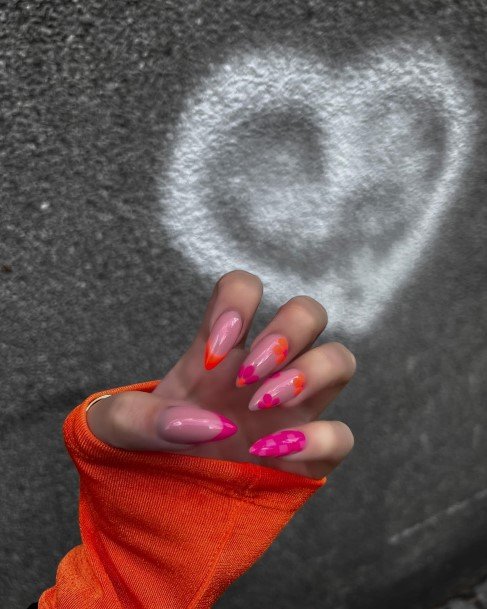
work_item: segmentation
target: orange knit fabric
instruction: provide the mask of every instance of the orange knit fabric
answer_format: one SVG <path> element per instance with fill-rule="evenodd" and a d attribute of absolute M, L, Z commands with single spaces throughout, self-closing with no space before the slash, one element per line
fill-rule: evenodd
<path fill-rule="evenodd" d="M 58 564 L 55 585 L 44 592 L 39 599 L 39 609 L 209 609 L 230 584 L 242 574 L 262 555 L 293 515 L 327 479 L 318 480 L 254 464 L 151 451 L 129 451 L 113 447 L 99 440 L 88 428 L 85 408 L 100 395 L 134 390 L 151 392 L 159 381 L 150 381 L 95 393 L 70 412 L 64 421 L 63 430 L 65 445 L 80 475 L 79 521 L 82 543 L 67 553 Z"/>

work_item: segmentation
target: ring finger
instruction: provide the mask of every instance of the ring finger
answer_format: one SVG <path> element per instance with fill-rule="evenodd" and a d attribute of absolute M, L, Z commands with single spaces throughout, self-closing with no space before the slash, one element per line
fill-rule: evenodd
<path fill-rule="evenodd" d="M 343 345 L 336 342 L 331 342 L 317 347 L 308 351 L 293 361 L 291 365 L 269 377 L 259 388 L 252 397 L 249 403 L 249 410 L 261 410 L 278 407 L 292 408 L 304 403 L 310 411 L 306 418 L 312 419 L 317 417 L 354 375 L 356 367 L 356 360 L 352 353 Z"/>

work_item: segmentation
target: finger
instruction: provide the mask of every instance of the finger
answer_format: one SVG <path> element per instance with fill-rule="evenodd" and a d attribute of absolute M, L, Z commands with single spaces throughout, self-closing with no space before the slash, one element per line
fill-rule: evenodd
<path fill-rule="evenodd" d="M 314 421 L 302 425 L 296 426 L 291 429 L 283 429 L 258 439 L 249 449 L 249 453 L 259 457 L 272 458 L 288 461 L 311 461 L 323 463 L 323 474 L 325 475 L 332 471 L 349 453 L 352 449 L 354 444 L 353 434 L 347 425 L 338 421 Z"/>
<path fill-rule="evenodd" d="M 278 407 L 294 407 L 307 401 L 311 396 L 319 395 L 321 399 L 313 402 L 319 405 L 319 411 L 323 410 L 337 393 L 336 389 L 341 390 L 352 378 L 356 369 L 356 361 L 354 356 L 342 343 L 334 342 L 321 345 L 310 350 L 294 360 L 290 366 L 274 374 L 263 383 L 251 398 L 249 405 L 249 410 L 260 410 Z"/>
<path fill-rule="evenodd" d="M 202 409 L 196 404 L 180 400 L 166 400 L 154 395 L 143 392 L 130 391 L 98 401 L 86 412 L 88 425 L 93 434 L 106 443 L 112 446 L 128 450 L 171 451 L 185 450 L 198 444 L 222 440 L 236 433 L 237 427 L 231 420 L 213 411 Z"/>
<path fill-rule="evenodd" d="M 218 365 L 235 346 L 244 341 L 249 331 L 251 322 L 262 297 L 263 289 L 261 280 L 255 275 L 242 270 L 236 270 L 223 275 L 219 280 L 216 285 L 201 326 L 197 335 L 196 340 L 205 345 L 204 352 L 204 364 L 206 369 L 210 370 Z"/>
<path fill-rule="evenodd" d="M 327 325 L 327 313 L 321 304 L 313 298 L 306 296 L 296 296 L 283 305 L 269 324 L 253 341 L 249 355 L 247 356 L 239 370 L 236 382 L 237 387 L 248 385 L 261 380 L 271 373 L 281 368 L 314 342 Z"/>

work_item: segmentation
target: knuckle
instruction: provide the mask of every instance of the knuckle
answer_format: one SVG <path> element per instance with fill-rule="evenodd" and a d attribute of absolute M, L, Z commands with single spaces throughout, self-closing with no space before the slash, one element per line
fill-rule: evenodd
<path fill-rule="evenodd" d="M 294 309 L 296 314 L 302 316 L 303 320 L 311 320 L 312 324 L 325 325 L 328 321 L 328 315 L 326 310 L 323 305 L 313 298 L 306 295 L 297 295 L 290 299 L 285 306 L 289 307 Z"/>
<path fill-rule="evenodd" d="M 236 269 L 226 273 L 219 278 L 217 285 L 219 290 L 226 289 L 230 287 L 233 291 L 238 290 L 254 290 L 258 293 L 262 293 L 263 289 L 263 285 L 261 279 L 256 275 L 242 269 Z"/>
<path fill-rule="evenodd" d="M 133 397 L 132 392 L 125 392 L 112 397 L 114 398 L 110 406 L 108 417 L 114 429 L 121 430 L 126 429 L 130 424 L 131 413 L 133 409 Z"/>
<path fill-rule="evenodd" d="M 353 377 L 356 369 L 356 359 L 352 352 L 342 344 L 338 342 L 333 342 L 325 345 L 325 354 L 327 359 L 332 361 L 336 369 L 339 380 L 346 383 Z"/>
<path fill-rule="evenodd" d="M 332 426 L 333 444 L 340 461 L 345 458 L 355 445 L 355 439 L 351 429 L 347 424 L 342 421 L 332 421 Z"/>
<path fill-rule="evenodd" d="M 338 436 L 339 436 L 338 440 L 345 448 L 347 453 L 353 449 L 355 443 L 355 439 L 352 431 L 349 426 L 345 423 L 341 421 L 335 421 L 338 428 Z"/>
<path fill-rule="evenodd" d="M 352 431 L 345 423 L 335 420 L 330 421 L 317 421 L 316 423 L 321 450 L 322 457 L 336 466 L 348 455 L 353 448 L 355 440 Z"/>

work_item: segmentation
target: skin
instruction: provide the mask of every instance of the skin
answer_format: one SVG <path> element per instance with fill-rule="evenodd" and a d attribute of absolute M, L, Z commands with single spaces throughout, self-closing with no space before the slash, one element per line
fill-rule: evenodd
<path fill-rule="evenodd" d="M 350 452 L 354 442 L 351 430 L 343 422 L 318 420 L 326 408 L 351 379 L 356 369 L 356 358 L 343 344 L 336 342 L 311 347 L 327 325 L 327 313 L 321 304 L 308 296 L 295 296 L 279 308 L 267 327 L 246 347 L 246 340 L 254 315 L 262 298 L 263 288 L 260 278 L 243 270 L 236 270 L 223 275 L 215 285 L 201 324 L 189 349 L 162 380 L 153 393 L 127 392 L 98 401 L 88 410 L 87 417 L 89 428 L 99 439 L 113 446 L 128 450 L 158 450 L 235 461 L 250 462 L 318 479 L 329 474 Z M 286 361 L 273 371 L 297 368 L 305 373 L 307 381 L 305 390 L 281 407 L 255 412 L 248 409 L 249 400 L 267 377 L 249 386 L 235 387 L 235 381 L 238 370 L 252 348 L 261 339 L 271 333 L 281 333 L 288 338 L 290 348 Z M 189 401 L 204 409 L 222 414 L 238 425 L 238 433 L 224 440 L 199 444 L 175 444 L 162 439 L 156 430 L 157 416 L 179 400 Z M 203 366 L 205 347 L 212 325 L 221 314 L 229 310 L 237 310 L 242 317 L 243 325 L 235 346 L 218 366 L 209 372 Z M 257 439 L 282 429 L 296 429 L 306 434 L 307 444 L 303 451 L 279 458 L 257 457 L 249 454 L 248 449 Z"/>

